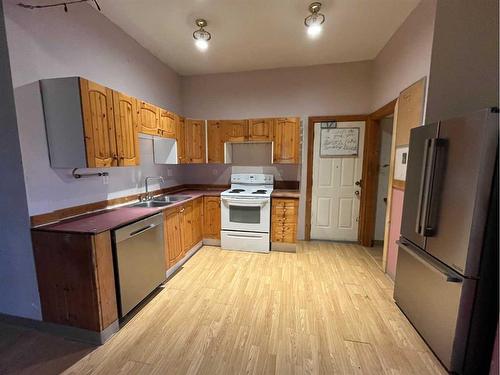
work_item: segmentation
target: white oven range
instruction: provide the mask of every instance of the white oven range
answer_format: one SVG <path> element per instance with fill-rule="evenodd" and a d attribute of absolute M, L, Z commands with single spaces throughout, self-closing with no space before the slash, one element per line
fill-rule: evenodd
<path fill-rule="evenodd" d="M 265 174 L 232 174 L 231 179 L 231 188 L 221 193 L 221 249 L 268 253 L 270 248 L 270 235 L 271 197 L 274 179 L 273 175 Z"/>

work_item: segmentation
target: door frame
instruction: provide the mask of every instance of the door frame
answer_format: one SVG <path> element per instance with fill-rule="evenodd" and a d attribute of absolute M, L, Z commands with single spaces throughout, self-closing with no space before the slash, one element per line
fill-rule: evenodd
<path fill-rule="evenodd" d="M 314 148 L 314 124 L 318 122 L 348 122 L 365 121 L 365 146 L 366 144 L 366 126 L 369 116 L 364 114 L 360 115 L 314 116 L 308 118 L 307 139 L 307 164 L 306 187 L 305 216 L 305 240 L 311 240 L 311 224 L 312 202 L 313 174 Z M 366 158 L 366 154 L 364 156 L 362 177 L 364 172 L 364 165 Z M 364 152 L 367 150 L 364 147 Z M 361 196 L 361 201 L 362 199 L 363 193 Z M 361 211 L 361 204 L 360 206 L 360 213 Z M 359 236 L 359 230 L 358 232 L 358 238 Z"/>
<path fill-rule="evenodd" d="M 365 139 L 363 147 L 364 153 L 363 157 L 359 220 L 358 237 L 358 241 L 360 245 L 369 247 L 373 246 L 373 241 L 375 226 L 379 163 L 380 145 L 380 120 L 394 113 L 397 99 L 395 99 L 368 115 L 364 115 L 312 116 L 308 118 L 307 153 L 306 195 L 305 208 L 305 240 L 311 240 L 311 225 L 314 149 L 314 124 L 318 122 L 346 122 L 365 121 Z"/>

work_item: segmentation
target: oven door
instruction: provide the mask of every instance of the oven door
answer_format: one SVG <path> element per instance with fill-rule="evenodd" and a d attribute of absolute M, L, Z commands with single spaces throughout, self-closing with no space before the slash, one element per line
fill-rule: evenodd
<path fill-rule="evenodd" d="M 270 221 L 270 198 L 247 198 L 241 197 L 235 198 L 225 197 L 221 197 L 222 205 L 221 215 L 222 227 L 223 230 L 229 230 L 255 232 L 269 233 Z"/>

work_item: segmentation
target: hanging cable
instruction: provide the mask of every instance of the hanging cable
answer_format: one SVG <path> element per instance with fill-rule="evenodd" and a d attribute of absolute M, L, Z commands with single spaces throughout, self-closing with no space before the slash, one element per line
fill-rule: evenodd
<path fill-rule="evenodd" d="M 101 9 L 97 1 L 98 0 L 72 0 L 74 1 L 69 1 L 51 4 L 37 5 L 28 4 L 22 3 L 18 3 L 17 5 L 24 8 L 33 10 L 36 9 L 50 8 L 57 7 L 63 7 L 64 11 L 68 13 L 68 5 L 71 5 L 79 3 L 89 2 L 89 1 L 93 2 L 98 10 L 101 11 Z"/>

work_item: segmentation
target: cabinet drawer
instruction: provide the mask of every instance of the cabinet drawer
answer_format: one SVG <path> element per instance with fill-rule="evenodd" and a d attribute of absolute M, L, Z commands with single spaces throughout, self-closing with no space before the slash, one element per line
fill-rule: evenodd
<path fill-rule="evenodd" d="M 276 226 L 273 228 L 272 239 L 273 241 L 278 242 L 295 243 L 296 241 L 296 225 L 292 224 L 284 224 L 280 226 Z"/>

